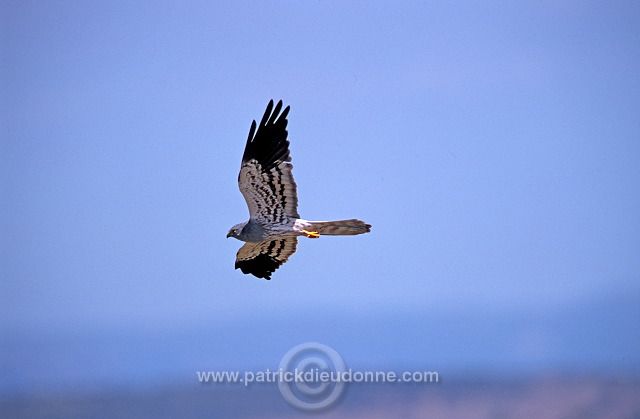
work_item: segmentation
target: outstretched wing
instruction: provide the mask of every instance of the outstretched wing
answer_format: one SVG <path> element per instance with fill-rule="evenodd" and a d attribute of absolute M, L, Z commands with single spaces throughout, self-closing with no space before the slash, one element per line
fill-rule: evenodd
<path fill-rule="evenodd" d="M 251 274 L 259 278 L 271 279 L 271 274 L 287 261 L 289 257 L 295 253 L 297 245 L 297 237 L 289 237 L 281 239 L 254 243 L 249 241 L 241 247 L 237 254 L 235 266 L 236 269 L 240 268 L 244 274 Z"/>
<path fill-rule="evenodd" d="M 256 132 L 256 121 L 252 123 L 242 160 L 242 164 L 238 180 L 240 190 L 246 200 L 249 210 L 251 219 L 261 219 L 267 222 L 283 222 L 287 217 L 300 218 L 297 209 L 297 198 L 296 185 L 291 172 L 292 167 L 286 128 L 288 122 L 286 118 L 290 109 L 287 105 L 280 115 L 282 107 L 282 100 L 274 107 L 271 99 Z"/>

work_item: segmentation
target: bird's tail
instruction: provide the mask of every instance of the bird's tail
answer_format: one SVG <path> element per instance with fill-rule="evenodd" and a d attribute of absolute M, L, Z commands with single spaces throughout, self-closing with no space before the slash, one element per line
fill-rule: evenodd
<path fill-rule="evenodd" d="M 329 221 L 308 221 L 311 225 L 311 230 L 318 233 L 320 235 L 356 235 L 370 232 L 371 226 L 362 221 L 355 219 L 349 219 L 351 220 Z"/>

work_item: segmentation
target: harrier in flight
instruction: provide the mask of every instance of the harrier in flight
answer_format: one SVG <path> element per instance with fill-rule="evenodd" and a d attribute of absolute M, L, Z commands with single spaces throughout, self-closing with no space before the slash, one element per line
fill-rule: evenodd
<path fill-rule="evenodd" d="M 271 274 L 291 256 L 296 250 L 298 235 L 316 239 L 322 235 L 356 235 L 370 232 L 371 225 L 356 219 L 337 221 L 308 221 L 300 218 L 297 209 L 298 202 L 295 182 L 293 177 L 287 129 L 289 105 L 282 112 L 282 100 L 275 107 L 271 99 L 258 127 L 253 120 L 246 145 L 238 180 L 240 190 L 246 201 L 250 215 L 249 220 L 236 225 L 229 230 L 227 237 L 233 237 L 246 243 L 238 251 L 235 264 L 236 269 L 240 268 L 244 274 L 251 274 L 259 278 L 271 279 Z"/>

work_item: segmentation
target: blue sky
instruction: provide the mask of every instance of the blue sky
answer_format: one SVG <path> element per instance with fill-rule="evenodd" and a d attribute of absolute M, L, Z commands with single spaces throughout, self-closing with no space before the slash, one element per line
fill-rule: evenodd
<path fill-rule="evenodd" d="M 2 154 L 3 189 L 2 316 L 7 333 L 34 333 L 107 328 L 140 331 L 245 321 L 255 326 L 261 317 L 275 313 L 296 317 L 316 313 L 364 317 L 393 312 L 410 319 L 440 310 L 478 316 L 488 313 L 537 313 L 623 297 L 640 303 L 640 117 L 640 7 L 630 2 L 380 2 L 146 2 L 2 1 Z M 229 227 L 247 218 L 247 209 L 235 183 L 244 144 L 252 119 L 259 119 L 271 98 L 291 106 L 289 133 L 302 217 L 316 220 L 358 217 L 374 225 L 370 235 L 301 241 L 298 252 L 268 282 L 233 271 L 238 242 L 224 238 Z"/>

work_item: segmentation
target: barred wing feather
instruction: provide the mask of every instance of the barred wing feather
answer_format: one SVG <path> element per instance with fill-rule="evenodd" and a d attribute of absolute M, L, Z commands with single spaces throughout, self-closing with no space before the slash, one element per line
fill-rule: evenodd
<path fill-rule="evenodd" d="M 236 259 L 235 268 L 240 269 L 245 274 L 251 274 L 259 278 L 271 279 L 271 274 L 287 261 L 289 257 L 296 252 L 297 242 L 296 236 L 276 240 L 259 242 L 257 243 L 247 242 L 239 249 Z"/>
<path fill-rule="evenodd" d="M 248 206 L 251 218 L 272 222 L 283 222 L 285 217 L 300 218 L 297 209 L 298 200 L 296 186 L 292 173 L 292 167 L 286 128 L 288 122 L 286 118 L 290 108 L 286 107 L 280 114 L 282 107 L 282 100 L 274 108 L 271 100 L 258 127 L 253 121 L 244 152 L 238 181 L 240 190 L 243 195 Z"/>

